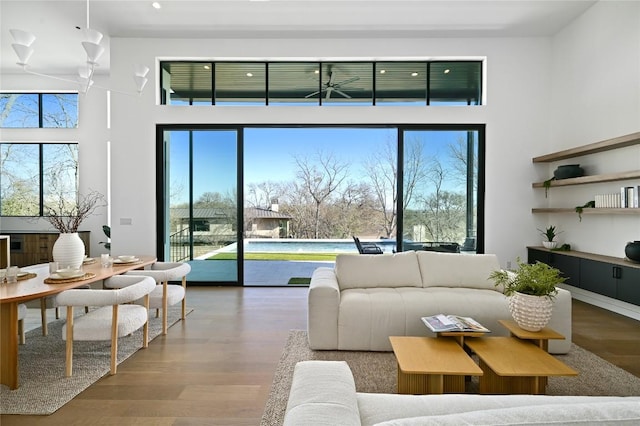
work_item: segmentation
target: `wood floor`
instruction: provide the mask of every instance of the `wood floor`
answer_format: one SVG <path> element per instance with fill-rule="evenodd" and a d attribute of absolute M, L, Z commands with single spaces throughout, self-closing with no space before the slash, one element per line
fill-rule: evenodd
<path fill-rule="evenodd" d="M 284 288 L 188 287 L 188 306 L 195 308 L 186 321 L 173 325 L 167 336 L 155 338 L 146 350 L 141 350 L 119 366 L 117 375 L 104 377 L 51 416 L 1 416 L 1 426 L 27 425 L 258 425 L 264 408 L 275 370 L 289 330 L 306 328 L 306 288 Z M 640 377 L 640 322 L 574 300 L 573 310 L 574 342 Z"/>

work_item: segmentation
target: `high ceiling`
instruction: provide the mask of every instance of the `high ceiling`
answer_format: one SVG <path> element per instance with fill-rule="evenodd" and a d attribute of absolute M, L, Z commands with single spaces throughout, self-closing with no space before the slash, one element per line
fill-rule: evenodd
<path fill-rule="evenodd" d="M 597 1 L 569 0 L 537 1 L 386 0 L 159 0 L 161 9 L 153 9 L 151 0 L 92 0 L 89 4 L 90 26 L 106 34 L 104 44 L 108 46 L 110 37 L 179 38 L 368 38 L 425 37 L 520 37 L 553 35 L 593 5 Z M 0 0 L 0 73 L 19 73 L 9 30 L 14 28 L 28 31 L 36 35 L 35 51 L 29 63 L 33 71 L 76 74 L 78 56 L 84 55 L 81 45 L 82 32 L 75 27 L 87 27 L 87 0 L 58 1 Z M 109 72 L 109 49 L 99 62 L 101 72 Z"/>

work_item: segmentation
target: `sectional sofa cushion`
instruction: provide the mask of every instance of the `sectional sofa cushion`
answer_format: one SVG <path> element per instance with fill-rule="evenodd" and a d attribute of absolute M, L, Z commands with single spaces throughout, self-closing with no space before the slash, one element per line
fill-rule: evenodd
<path fill-rule="evenodd" d="M 396 419 L 376 424 L 376 426 L 428 426 L 489 425 L 493 426 L 516 425 L 520 426 L 537 425 L 571 426 L 576 425 L 626 425 L 630 426 L 640 424 L 640 401 L 613 401 L 611 402 L 587 402 L 575 404 L 563 405 L 558 404 L 529 406 L 482 410 L 437 416 L 427 416 Z"/>
<path fill-rule="evenodd" d="M 386 425 L 397 419 L 406 419 L 408 425 L 411 419 L 420 419 L 425 417 L 436 418 L 446 420 L 448 415 L 458 415 L 466 413 L 478 414 L 478 412 L 492 410 L 497 412 L 505 409 L 525 407 L 533 411 L 539 411 L 539 407 L 546 409 L 553 405 L 568 409 L 568 407 L 579 406 L 584 403 L 595 404 L 606 404 L 614 402 L 623 402 L 627 404 L 640 404 L 640 397 L 588 396 L 513 395 L 448 394 L 434 395 L 409 395 L 374 393 L 357 393 L 358 405 L 360 413 L 362 426 Z M 458 424 L 465 424 L 460 416 Z M 518 420 L 525 421 L 524 416 Z"/>
<path fill-rule="evenodd" d="M 296 364 L 285 415 L 284 424 L 291 425 L 319 425 L 336 426 L 336 419 L 340 419 L 340 425 L 360 425 L 360 420 L 354 379 L 350 369 L 345 361 L 339 361 L 328 363 L 321 361 L 304 361 Z"/>
<path fill-rule="evenodd" d="M 337 279 L 340 284 L 340 290 L 356 288 L 366 288 L 385 287 L 389 288 L 406 287 L 422 287 L 422 279 L 415 251 L 409 251 L 400 253 L 376 255 L 341 254 L 336 257 L 335 270 Z"/>
<path fill-rule="evenodd" d="M 424 287 L 459 287 L 485 289 L 500 291 L 502 289 L 494 287 L 494 281 L 487 279 L 493 271 L 501 269 L 496 254 L 470 254 L 442 253 L 425 251 L 421 251 L 417 253 L 417 258 L 421 273 L 422 282 Z"/>

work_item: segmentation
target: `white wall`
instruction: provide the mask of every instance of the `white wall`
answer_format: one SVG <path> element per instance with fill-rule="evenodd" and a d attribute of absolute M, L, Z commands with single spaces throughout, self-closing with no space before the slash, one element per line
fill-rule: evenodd
<path fill-rule="evenodd" d="M 537 150 L 537 155 L 603 140 L 640 131 L 640 2 L 607 2 L 598 3 L 553 38 L 552 46 L 550 139 Z M 577 250 L 620 257 L 624 257 L 624 247 L 627 241 L 640 239 L 640 215 L 611 215 L 584 216 L 581 223 L 575 214 L 553 214 L 546 217 L 547 223 L 557 225 L 564 231 L 560 239 L 571 244 Z M 541 181 L 551 177 L 554 169 L 560 164 L 581 164 L 587 174 L 640 170 L 640 145 L 613 152 L 591 155 L 547 165 L 536 165 Z M 618 192 L 622 185 L 640 185 L 640 180 L 559 188 L 551 188 L 548 200 L 539 200 L 539 206 L 574 207 L 594 199 L 594 194 Z"/>
<path fill-rule="evenodd" d="M 524 39 L 317 40 L 170 40 L 112 39 L 112 84 L 122 87 L 131 86 L 130 74 L 133 61 L 154 65 L 158 59 L 187 58 L 208 60 L 257 57 L 263 59 L 280 58 L 359 58 L 376 60 L 390 58 L 422 58 L 444 56 L 487 57 L 488 104 L 481 107 L 426 107 L 422 108 L 368 107 L 271 108 L 266 107 L 169 107 L 156 105 L 157 93 L 147 89 L 139 99 L 114 95 L 112 112 L 113 174 L 113 252 L 154 253 L 155 246 L 155 123 L 472 123 L 487 123 L 486 251 L 497 253 L 504 262 L 526 256 L 525 245 L 536 243 L 536 220 L 530 213 L 532 193 L 530 187 L 534 172 L 530 160 L 537 144 L 549 139 L 547 107 L 549 99 L 550 40 L 545 38 Z M 119 226 L 119 218 L 132 218 L 132 226 Z M 151 90 L 158 87 L 157 71 L 148 85 Z"/>

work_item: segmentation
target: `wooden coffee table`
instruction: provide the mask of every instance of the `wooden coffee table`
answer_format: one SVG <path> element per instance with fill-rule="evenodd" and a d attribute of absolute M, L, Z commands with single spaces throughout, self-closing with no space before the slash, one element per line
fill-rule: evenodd
<path fill-rule="evenodd" d="M 509 331 L 511 335 L 524 340 L 530 340 L 542 349 L 548 352 L 548 340 L 554 340 L 552 339 L 562 340 L 566 339 L 563 335 L 548 327 L 546 327 L 536 332 L 527 331 L 519 327 L 515 321 L 511 320 L 499 320 L 499 323 Z"/>
<path fill-rule="evenodd" d="M 480 366 L 484 374 L 479 378 L 480 393 L 485 394 L 545 394 L 547 377 L 552 376 L 575 376 L 579 373 L 558 360 L 536 345 L 531 342 L 511 337 L 486 337 L 475 339 L 467 339 L 465 345 L 478 356 Z"/>
<path fill-rule="evenodd" d="M 483 372 L 454 339 L 446 338 L 398 336 L 389 337 L 398 365 L 398 394 L 424 394 L 465 393 L 465 376 L 481 376 Z"/>

